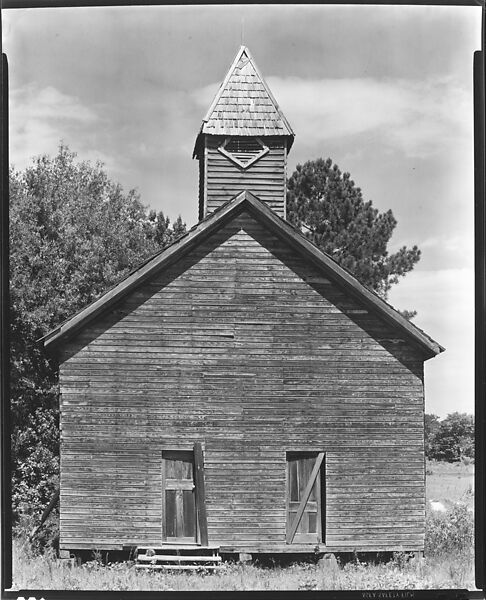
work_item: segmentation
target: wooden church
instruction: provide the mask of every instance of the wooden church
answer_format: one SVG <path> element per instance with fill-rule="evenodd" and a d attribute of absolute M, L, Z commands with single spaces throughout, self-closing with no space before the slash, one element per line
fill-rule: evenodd
<path fill-rule="evenodd" d="M 44 337 L 45 347 L 58 353 L 61 407 L 60 546 L 64 552 L 85 549 L 118 550 L 155 548 L 157 553 L 202 555 L 205 548 L 220 553 L 300 553 L 424 550 L 425 485 L 424 460 L 424 362 L 444 349 L 326 255 L 286 221 L 286 161 L 295 136 L 246 47 L 241 47 L 203 122 L 193 151 L 200 167 L 199 223 L 104 295 Z"/>

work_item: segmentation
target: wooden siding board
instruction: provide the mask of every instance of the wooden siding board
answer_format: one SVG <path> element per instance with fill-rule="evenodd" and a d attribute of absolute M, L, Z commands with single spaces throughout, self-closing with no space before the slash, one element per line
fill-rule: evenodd
<path fill-rule="evenodd" d="M 424 487 L 422 362 L 412 347 L 385 323 L 369 313 L 332 284 L 316 285 L 305 280 L 320 275 L 245 212 L 192 254 L 129 295 L 104 316 L 97 318 L 67 344 L 60 372 L 62 399 L 61 503 L 61 547 L 70 548 L 159 543 L 162 524 L 160 455 L 163 447 L 205 441 L 205 476 L 209 541 L 238 549 L 285 548 L 285 451 L 309 450 L 326 452 L 326 548 L 423 548 Z"/>

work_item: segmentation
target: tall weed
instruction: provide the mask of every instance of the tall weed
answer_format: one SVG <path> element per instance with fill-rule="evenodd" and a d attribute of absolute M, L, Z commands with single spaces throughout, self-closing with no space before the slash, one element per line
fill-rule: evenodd
<path fill-rule="evenodd" d="M 276 565 L 266 568 L 253 564 L 225 564 L 223 571 L 213 574 L 136 571 L 133 561 L 104 564 L 99 553 L 93 553 L 91 559 L 82 564 L 70 566 L 57 560 L 53 548 L 48 546 L 41 552 L 24 537 L 14 540 L 14 579 L 16 588 L 38 589 L 105 590 L 156 590 L 161 591 L 194 590 L 325 590 L 378 589 L 474 588 L 474 562 L 473 557 L 474 523 L 472 513 L 463 504 L 457 504 L 445 513 L 428 512 L 426 518 L 425 559 L 411 559 L 407 553 L 396 553 L 387 561 L 355 556 L 355 560 L 344 563 L 330 555 L 320 560 L 317 564 L 309 563 L 292 564 L 284 567 Z"/>
<path fill-rule="evenodd" d="M 469 554 L 473 552 L 474 544 L 474 520 L 473 515 L 464 504 L 456 503 L 450 510 L 444 513 L 435 513 L 431 511 L 427 511 L 426 521 L 425 552 L 427 556 L 440 556 L 444 554 L 455 553 L 464 553 Z"/>

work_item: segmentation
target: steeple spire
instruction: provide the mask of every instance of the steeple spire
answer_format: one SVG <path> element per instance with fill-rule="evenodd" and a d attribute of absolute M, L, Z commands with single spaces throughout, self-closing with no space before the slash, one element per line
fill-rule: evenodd
<path fill-rule="evenodd" d="M 285 174 L 286 156 L 294 138 L 293 130 L 282 112 L 254 61 L 247 47 L 241 46 L 204 119 L 196 141 L 194 156 L 200 160 L 200 219 L 238 193 L 246 189 L 267 201 L 278 214 L 285 217 Z M 217 190 L 212 182 L 217 178 L 220 184 Z M 272 165 L 273 174 L 268 170 Z"/>
<path fill-rule="evenodd" d="M 216 135 L 286 135 L 293 138 L 294 134 L 287 120 L 280 109 L 273 95 L 258 69 L 247 47 L 241 46 L 203 121 L 201 132 Z"/>

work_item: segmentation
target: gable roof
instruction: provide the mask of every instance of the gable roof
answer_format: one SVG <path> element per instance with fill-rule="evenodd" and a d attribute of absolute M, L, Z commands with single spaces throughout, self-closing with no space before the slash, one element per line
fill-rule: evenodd
<path fill-rule="evenodd" d="M 431 358 L 445 349 L 399 313 L 370 289 L 358 282 L 354 276 L 340 266 L 328 255 L 324 253 L 299 231 L 273 212 L 269 207 L 250 192 L 244 191 L 205 218 L 183 236 L 147 261 L 98 299 L 77 313 L 39 340 L 44 342 L 45 348 L 52 348 L 73 336 L 76 332 L 131 291 L 146 281 L 155 273 L 172 264 L 240 213 L 246 210 L 267 227 L 278 237 L 291 246 L 320 269 L 325 271 L 326 275 L 381 317 L 390 325 L 399 330 L 403 335 L 421 348 L 426 358 Z"/>
<path fill-rule="evenodd" d="M 271 136 L 276 135 L 294 137 L 294 132 L 283 114 L 248 50 L 245 46 L 241 46 L 203 121 L 198 138 L 202 134 L 249 136 Z"/>

